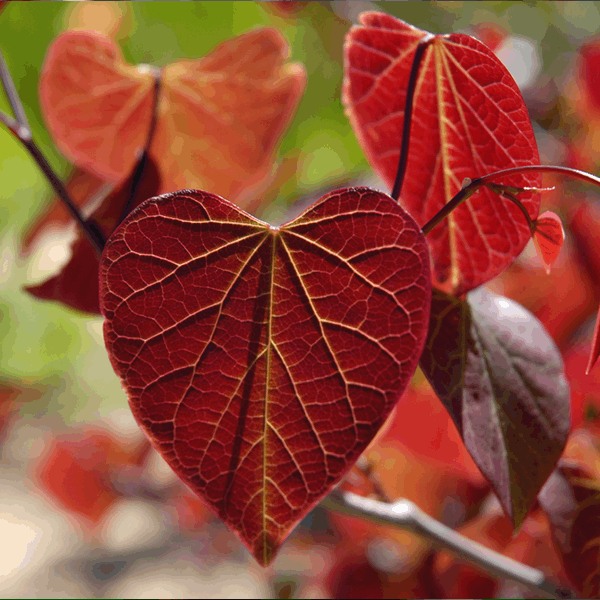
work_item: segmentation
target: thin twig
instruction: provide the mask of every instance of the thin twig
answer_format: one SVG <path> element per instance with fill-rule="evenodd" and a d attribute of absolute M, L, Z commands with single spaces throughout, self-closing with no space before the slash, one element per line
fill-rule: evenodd
<path fill-rule="evenodd" d="M 587 183 L 600 187 L 600 178 L 585 172 L 571 168 L 549 165 L 528 165 L 526 166 L 516 167 L 503 170 L 492 173 L 473 180 L 470 184 L 461 189 L 448 203 L 421 228 L 424 235 L 428 234 L 456 208 L 464 201 L 479 190 L 482 187 L 487 185 L 500 177 L 534 172 L 541 173 L 555 173 L 578 179 Z M 525 188 L 535 190 L 535 188 Z"/>
<path fill-rule="evenodd" d="M 398 167 L 391 197 L 397 200 L 399 199 L 407 166 L 410 138 L 410 131 L 412 119 L 412 114 L 414 98 L 420 65 L 426 48 L 435 37 L 434 35 L 427 33 L 419 42 L 415 51 L 407 88 L 404 112 L 402 135 Z"/>
<path fill-rule="evenodd" d="M 513 580 L 525 586 L 537 594 L 542 593 L 556 599 L 575 598 L 572 591 L 557 586 L 547 579 L 542 571 L 525 565 L 491 550 L 480 544 L 467 538 L 429 516 L 409 500 L 400 499 L 391 504 L 384 503 L 349 492 L 334 490 L 320 503 L 324 508 L 347 515 L 368 519 L 375 523 L 389 525 L 408 530 L 429 540 L 443 549 L 448 549 L 461 558 L 497 576 Z"/>
<path fill-rule="evenodd" d="M 30 154 L 68 210 L 97 251 L 101 253 L 105 243 L 104 236 L 95 224 L 84 219 L 78 208 L 72 200 L 68 191 L 32 138 L 32 133 L 21 101 L 1 51 L 0 52 L 0 80 L 15 114 L 16 120 L 0 110 L 0 120 L 22 144 Z"/>
<path fill-rule="evenodd" d="M 0 80 L 1 80 L 12 110 L 19 125 L 23 126 L 30 130 L 29 123 L 23 106 L 11 76 L 3 54 L 0 49 Z"/>

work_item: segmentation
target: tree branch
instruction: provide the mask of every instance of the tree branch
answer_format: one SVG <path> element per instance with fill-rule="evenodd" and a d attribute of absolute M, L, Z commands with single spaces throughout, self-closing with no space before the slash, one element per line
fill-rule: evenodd
<path fill-rule="evenodd" d="M 375 523 L 389 525 L 408 530 L 429 540 L 439 547 L 452 551 L 459 557 L 497 576 L 514 580 L 538 594 L 542 593 L 555 599 L 576 598 L 572 591 L 558 586 L 549 581 L 542 571 L 525 565 L 491 550 L 478 543 L 467 538 L 429 516 L 409 500 L 400 499 L 390 504 L 363 497 L 353 493 L 335 490 L 320 503 L 324 508 L 350 516 L 368 519 Z"/>
<path fill-rule="evenodd" d="M 0 80 L 5 91 L 12 109 L 15 115 L 16 120 L 0 110 L 0 120 L 21 143 L 30 154 L 68 210 L 94 247 L 101 254 L 105 243 L 103 234 L 93 222 L 85 220 L 70 196 L 66 188 L 32 138 L 32 134 L 23 105 L 17 92 L 3 55 L 0 50 Z"/>

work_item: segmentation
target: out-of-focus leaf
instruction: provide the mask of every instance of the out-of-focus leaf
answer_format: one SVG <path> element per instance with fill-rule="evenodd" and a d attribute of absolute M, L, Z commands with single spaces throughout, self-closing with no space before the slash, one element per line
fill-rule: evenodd
<path fill-rule="evenodd" d="M 588 362 L 586 369 L 586 375 L 589 374 L 592 369 L 596 363 L 600 354 L 600 306 L 599 308 L 598 316 L 596 318 L 595 326 L 592 341 L 591 349 Z"/>
<path fill-rule="evenodd" d="M 188 190 L 151 199 L 131 214 L 111 237 L 103 253 L 100 279 L 105 341 L 114 368 L 123 381 L 136 419 L 173 469 L 242 540 L 262 566 L 268 564 L 293 527 L 342 478 L 380 429 L 415 372 L 428 327 L 431 289 L 427 242 L 415 221 L 390 196 L 365 188 L 350 188 L 329 193 L 294 220 L 275 229 L 214 194 Z"/>
<path fill-rule="evenodd" d="M 80 311 L 93 314 L 100 314 L 99 295 L 99 272 L 100 258 L 97 251 L 85 236 L 79 233 L 72 245 L 72 255 L 68 263 L 56 274 L 39 284 L 25 287 L 26 291 L 36 297 L 45 300 L 54 300 Z M 118 224 L 123 211 L 129 200 L 136 175 L 135 171 L 124 183 L 102 200 L 101 204 L 91 217 L 106 237 L 110 235 Z M 134 208 L 147 199 L 156 195 L 160 184 L 158 171 L 152 159 L 147 159 L 141 180 L 130 207 Z M 89 180 L 94 181 L 94 176 L 87 176 Z"/>
<path fill-rule="evenodd" d="M 419 365 L 453 419 L 473 459 L 489 481 L 515 526 L 519 528 L 542 486 L 552 471 L 564 447 L 569 430 L 569 392 L 559 351 L 538 320 L 515 302 L 481 289 L 468 294 L 464 302 L 434 290 L 427 343 Z"/>
<path fill-rule="evenodd" d="M 460 190 L 465 177 L 472 179 L 509 167 L 539 164 L 537 146 L 527 110 L 515 81 L 491 50 L 472 37 L 455 33 L 436 36 L 424 53 L 414 97 L 409 156 L 400 201 L 422 227 Z M 396 176 L 402 134 L 407 85 L 417 45 L 427 33 L 391 16 L 368 11 L 360 16 L 361 25 L 353 28 L 347 36 L 345 48 L 345 77 L 343 99 L 349 119 L 369 162 L 391 189 Z M 457 296 L 491 279 L 503 271 L 524 248 L 530 237 L 529 227 L 518 208 L 487 190 L 482 190 L 459 207 L 429 234 L 435 286 Z M 501 183 L 518 187 L 541 187 L 539 174 L 506 178 Z M 536 219 L 539 208 L 539 195 L 528 193 L 520 197 L 531 218 Z"/>
<path fill-rule="evenodd" d="M 161 193 L 187 188 L 203 189 L 241 202 L 248 201 L 273 170 L 274 153 L 281 136 L 291 120 L 304 90 L 306 75 L 302 65 L 287 62 L 289 48 L 279 31 L 272 29 L 259 29 L 225 41 L 202 59 L 175 62 L 162 69 L 157 124 L 150 151 L 159 171 L 162 182 Z M 78 31 L 63 32 L 51 45 L 42 69 L 40 88 L 40 100 L 48 126 L 60 150 L 79 167 L 113 183 L 120 182 L 131 171 L 146 140 L 152 115 L 154 75 L 146 65 L 132 66 L 125 62 L 118 47 L 113 40 L 96 32 Z"/>
<path fill-rule="evenodd" d="M 578 63 L 578 77 L 589 98 L 590 103 L 596 111 L 600 111 L 600 40 L 596 39 L 588 42 L 582 47 Z"/>
<path fill-rule="evenodd" d="M 593 370 L 586 376 L 585 371 L 589 361 L 591 346 L 590 342 L 584 342 L 570 347 L 563 355 L 565 367 L 565 372 L 569 382 L 571 393 L 571 429 L 574 430 L 581 427 L 595 427 L 600 425 L 600 370 Z"/>
<path fill-rule="evenodd" d="M 552 536 L 569 578 L 585 598 L 597 598 L 600 593 L 600 485 L 597 466 L 600 462 L 600 454 L 598 450 L 598 438 L 589 432 L 581 431 L 576 433 L 570 441 L 566 452 L 567 458 L 561 460 L 558 467 L 543 488 L 539 498 L 540 504 L 548 516 L 550 524 Z M 588 436 L 592 438 L 592 445 L 586 443 Z M 590 467 L 588 463 L 595 464 L 596 468 Z"/>
<path fill-rule="evenodd" d="M 36 466 L 35 476 L 45 491 L 58 501 L 63 508 L 78 515 L 82 520 L 83 524 L 93 530 L 109 507 L 121 496 L 111 482 L 113 477 L 118 477 L 118 470 L 133 465 L 141 465 L 146 458 L 149 448 L 147 442 L 124 446 L 123 441 L 104 431 L 96 428 L 82 430 L 50 439 L 44 454 Z"/>

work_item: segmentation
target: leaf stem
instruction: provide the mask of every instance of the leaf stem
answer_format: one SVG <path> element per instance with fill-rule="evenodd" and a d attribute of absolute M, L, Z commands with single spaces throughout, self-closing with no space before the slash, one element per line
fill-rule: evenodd
<path fill-rule="evenodd" d="M 134 173 L 129 197 L 124 207 L 118 222 L 117 226 L 124 220 L 131 211 L 134 200 L 142 178 L 149 154 L 149 150 L 153 137 L 158 116 L 159 97 L 161 88 L 161 70 L 157 69 L 153 73 L 154 79 L 153 102 L 153 110 L 150 125 L 145 144 Z"/>
<path fill-rule="evenodd" d="M 557 586 L 547 579 L 543 572 L 504 556 L 460 534 L 429 516 L 412 502 L 402 498 L 390 504 L 363 497 L 353 493 L 334 490 L 320 503 L 324 508 L 347 515 L 368 519 L 375 523 L 389 525 L 408 530 L 429 540 L 441 548 L 450 550 L 460 558 L 481 568 L 497 576 L 513 580 L 527 587 L 538 595 L 541 591 L 545 597 L 549 596 L 556 599 L 575 598 L 574 593 L 570 590 Z"/>
<path fill-rule="evenodd" d="M 435 215 L 421 229 L 424 235 L 428 234 L 456 208 L 464 201 L 474 194 L 483 186 L 487 186 L 500 177 L 528 173 L 555 173 L 578 179 L 596 186 L 600 188 L 600 178 L 585 172 L 571 168 L 551 165 L 526 165 L 528 166 L 515 167 L 495 172 L 475 179 L 462 189 Z M 506 189 L 502 195 L 507 196 Z M 517 200 L 514 197 L 508 199 Z"/>
<path fill-rule="evenodd" d="M 398 167 L 391 197 L 398 201 L 406 172 L 408 157 L 410 138 L 410 131 L 414 98 L 419 69 L 424 53 L 428 46 L 435 37 L 434 35 L 428 33 L 418 42 L 415 52 L 407 87 L 403 123 L 401 144 Z"/>
<path fill-rule="evenodd" d="M 76 221 L 96 250 L 101 253 L 105 243 L 104 236 L 94 223 L 84 219 L 78 208 L 72 200 L 66 188 L 32 138 L 32 132 L 27 119 L 24 108 L 13 81 L 3 55 L 0 50 L 0 80 L 16 118 L 16 120 L 0 110 L 0 120 L 21 143 L 30 154 L 53 188 L 56 194 L 60 197 L 67 209 Z"/>
<path fill-rule="evenodd" d="M 531 233 L 533 236 L 535 229 L 535 225 L 523 203 L 514 195 L 503 186 L 491 183 L 487 183 L 486 187 L 498 195 L 506 198 L 509 200 L 519 208 L 523 214 L 528 224 Z"/>

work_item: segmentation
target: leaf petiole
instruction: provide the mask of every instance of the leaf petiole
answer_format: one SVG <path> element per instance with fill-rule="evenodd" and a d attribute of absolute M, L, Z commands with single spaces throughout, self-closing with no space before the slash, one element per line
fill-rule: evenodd
<path fill-rule="evenodd" d="M 428 46 L 435 37 L 434 35 L 427 33 L 418 43 L 415 51 L 407 88 L 403 122 L 401 145 L 399 158 L 399 162 L 391 197 L 398 201 L 407 167 L 410 138 L 410 130 L 412 119 L 412 114 L 413 104 L 420 64 L 421 64 L 424 53 Z"/>
<path fill-rule="evenodd" d="M 124 207 L 119 219 L 117 226 L 124 220 L 131 211 L 135 197 L 142 179 L 148 159 L 150 146 L 152 142 L 157 121 L 159 101 L 161 86 L 161 70 L 151 66 L 154 79 L 153 102 L 153 108 L 151 120 L 145 144 L 135 169 L 131 188 L 128 200 Z"/>

